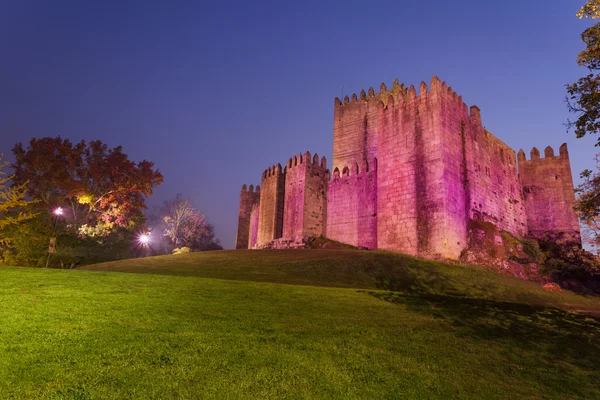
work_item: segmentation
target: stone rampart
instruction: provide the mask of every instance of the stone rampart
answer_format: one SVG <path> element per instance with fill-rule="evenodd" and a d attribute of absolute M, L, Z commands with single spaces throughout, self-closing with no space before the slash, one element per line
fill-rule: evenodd
<path fill-rule="evenodd" d="M 464 137 L 463 151 L 467 175 L 468 204 L 467 209 L 469 218 L 473 220 L 480 220 L 493 223 L 498 229 L 506 231 L 516 236 L 521 237 L 527 233 L 527 219 L 517 167 L 515 151 L 481 126 L 480 109 L 473 105 L 470 109 L 470 116 L 463 133 Z"/>
<path fill-rule="evenodd" d="M 259 203 L 255 203 L 252 208 L 250 215 L 249 238 L 249 243 L 248 248 L 251 249 L 257 245 L 258 241 L 259 217 L 260 208 Z"/>
<path fill-rule="evenodd" d="M 352 168 L 343 167 L 341 171 L 337 168 L 333 171 L 333 176 L 328 186 L 327 205 L 327 238 L 351 245 L 373 249 L 377 248 L 377 159 L 373 159 L 369 162 L 363 163 L 360 170 L 356 162 Z"/>
<path fill-rule="evenodd" d="M 280 238 L 282 234 L 283 220 L 284 191 L 285 185 L 285 176 L 279 163 L 277 166 L 273 166 L 264 171 L 262 177 L 258 223 L 257 245 L 269 242 L 275 239 Z"/>
<path fill-rule="evenodd" d="M 241 189 L 240 196 L 240 203 L 238 217 L 238 224 L 236 236 L 236 249 L 245 249 L 249 247 L 249 238 L 250 216 L 252 208 L 260 201 L 260 186 L 257 186 L 255 192 L 252 184 L 248 187 L 244 184 Z"/>

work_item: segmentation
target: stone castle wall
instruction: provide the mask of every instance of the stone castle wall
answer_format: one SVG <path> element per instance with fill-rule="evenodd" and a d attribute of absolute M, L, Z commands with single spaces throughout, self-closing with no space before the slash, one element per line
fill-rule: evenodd
<path fill-rule="evenodd" d="M 326 158 L 322 157 L 319 164 L 319 158 L 317 154 L 313 157 L 312 164 L 310 162 L 310 153 L 306 152 L 305 156 L 307 161 L 306 166 L 304 203 L 303 236 L 313 236 L 318 237 L 322 235 L 326 237 L 327 206 L 328 184 L 330 177 L 330 173 L 326 165 Z"/>
<path fill-rule="evenodd" d="M 524 194 L 528 223 L 529 235 L 537 239 L 550 240 L 566 243 L 571 242 L 580 242 L 580 227 L 576 216 L 573 210 L 575 199 L 567 145 L 563 144 L 559 150 L 559 155 L 555 156 L 554 150 L 550 146 L 546 147 L 542 159 L 538 149 L 533 148 L 530 153 L 530 160 L 527 160 L 524 151 L 520 150 L 518 156 L 519 167 Z"/>
<path fill-rule="evenodd" d="M 379 123 L 378 167 L 378 248 L 392 251 L 428 257 L 437 254 L 447 256 L 445 248 L 446 228 L 446 198 L 444 177 L 444 148 L 440 128 L 440 116 L 441 98 L 437 92 L 429 93 L 423 83 L 420 96 L 412 86 L 396 98 L 390 95 L 386 105 L 380 104 L 378 117 Z"/>
<path fill-rule="evenodd" d="M 468 127 L 464 133 L 464 149 L 468 178 L 468 189 L 469 203 L 467 207 L 469 218 L 473 220 L 481 220 L 492 223 L 500 229 L 511 233 L 516 236 L 521 237 L 527 233 L 527 220 L 515 152 L 504 143 L 482 127 L 479 108 L 472 106 Z"/>
<path fill-rule="evenodd" d="M 277 239 L 286 240 L 303 236 L 320 236 L 361 247 L 383 249 L 430 258 L 457 258 L 468 243 L 468 227 L 473 220 L 485 221 L 518 237 L 550 238 L 567 237 L 580 244 L 578 222 L 573 209 L 574 199 L 573 186 L 566 144 L 557 157 L 548 148 L 543 159 L 535 149 L 529 162 L 520 151 L 518 165 L 515 152 L 483 127 L 479 107 L 469 108 L 451 88 L 434 76 L 429 86 L 423 82 L 418 91 L 412 86 L 407 88 L 395 81 L 390 90 L 382 83 L 379 94 L 370 89 L 334 102 L 333 178 L 329 181 L 324 158 L 319 166 L 317 155 L 311 159 L 310 153 L 300 154 L 289 160 L 283 172 L 280 166 L 269 168 L 263 175 L 259 204 L 241 195 L 238 230 L 239 246 L 260 247 Z M 240 230 L 248 230 L 246 236 Z"/>
<path fill-rule="evenodd" d="M 333 173 L 333 179 L 329 182 L 327 200 L 327 237 L 333 240 L 352 245 L 372 249 L 377 249 L 377 160 L 373 159 L 368 163 L 363 163 L 361 168 L 355 163 L 353 168 L 343 167 L 340 176 L 340 171 L 337 167 Z"/>
<path fill-rule="evenodd" d="M 249 238 L 249 242 L 247 248 L 253 248 L 257 245 L 258 241 L 259 223 L 259 218 L 260 206 L 258 202 L 252 206 L 250 215 Z"/>
<path fill-rule="evenodd" d="M 258 221 L 257 245 L 267 243 L 282 236 L 283 221 L 284 181 L 284 175 L 280 164 L 270 168 L 263 172 L 261 184 L 260 203 L 259 208 Z"/>
<path fill-rule="evenodd" d="M 260 186 L 256 186 L 256 192 L 251 184 L 248 189 L 245 183 L 242 187 L 240 194 L 240 203 L 238 217 L 238 226 L 236 234 L 236 249 L 244 249 L 249 247 L 249 239 L 250 217 L 252 209 L 259 202 L 260 196 Z"/>
<path fill-rule="evenodd" d="M 283 232 L 283 238 L 303 237 L 307 235 L 320 236 L 325 234 L 325 222 L 326 214 L 328 173 L 326 169 L 326 162 L 324 157 L 320 165 L 317 153 L 312 159 L 310 153 L 306 152 L 289 159 L 285 169 L 285 186 Z"/>

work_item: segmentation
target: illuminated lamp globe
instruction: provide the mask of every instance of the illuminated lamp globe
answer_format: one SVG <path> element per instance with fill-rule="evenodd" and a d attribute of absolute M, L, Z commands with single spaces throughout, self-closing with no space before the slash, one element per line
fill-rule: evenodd
<path fill-rule="evenodd" d="M 149 240 L 149 234 L 141 234 L 138 239 L 140 243 L 144 245 L 148 244 Z"/>

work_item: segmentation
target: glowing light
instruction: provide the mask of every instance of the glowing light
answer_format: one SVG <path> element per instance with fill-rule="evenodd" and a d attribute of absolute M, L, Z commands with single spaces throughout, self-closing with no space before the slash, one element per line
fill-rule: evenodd
<path fill-rule="evenodd" d="M 57 216 L 59 216 L 63 215 L 63 211 L 64 212 L 62 208 L 60 207 L 59 207 L 55 209 L 53 213 Z"/>
<path fill-rule="evenodd" d="M 147 245 L 149 242 L 150 238 L 149 233 L 139 234 L 138 241 L 143 245 Z"/>

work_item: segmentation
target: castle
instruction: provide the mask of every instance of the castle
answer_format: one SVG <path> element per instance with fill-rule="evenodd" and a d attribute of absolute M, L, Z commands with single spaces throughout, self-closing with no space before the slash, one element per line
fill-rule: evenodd
<path fill-rule="evenodd" d="M 557 155 L 550 146 L 546 147 L 542 158 L 538 149 L 533 148 L 528 159 L 522 149 L 517 153 L 483 127 L 478 106 L 468 107 L 450 87 L 434 76 L 429 86 L 422 82 L 418 93 L 413 86 L 407 88 L 396 80 L 390 90 L 383 83 L 378 94 L 371 89 L 334 102 L 334 128 L 331 173 L 324 159 L 308 152 L 291 157 L 283 168 L 279 163 L 263 172 L 260 187 L 242 185 L 240 201 L 236 248 L 265 248 L 279 241 L 310 236 L 324 236 L 335 241 L 371 249 L 383 249 L 422 257 L 458 259 L 469 240 L 470 221 L 486 221 L 518 238 L 532 238 L 563 243 L 581 243 L 578 220 L 573 209 L 575 199 L 567 145 L 563 143 Z"/>

